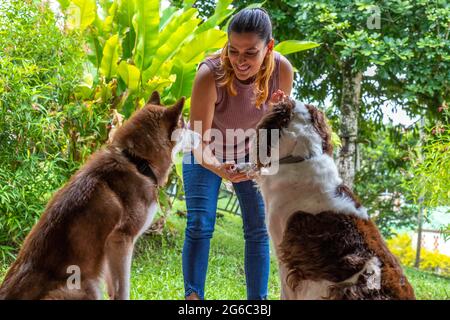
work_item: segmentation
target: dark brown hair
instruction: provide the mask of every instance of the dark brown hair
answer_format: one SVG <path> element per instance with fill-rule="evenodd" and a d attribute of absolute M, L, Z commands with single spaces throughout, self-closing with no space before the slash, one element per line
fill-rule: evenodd
<path fill-rule="evenodd" d="M 232 32 L 239 33 L 255 33 L 267 45 L 272 38 L 272 24 L 267 11 L 261 8 L 243 9 L 233 17 L 228 27 L 228 37 Z M 255 105 L 258 109 L 267 99 L 269 94 L 269 81 L 275 67 L 273 50 L 265 58 L 260 70 L 256 75 L 254 92 L 256 97 Z M 215 57 L 220 56 L 221 58 L 222 69 L 218 76 L 219 86 L 225 86 L 229 94 L 235 96 L 237 93 L 233 85 L 234 71 L 228 57 L 228 48 L 229 42 L 227 41 L 220 54 L 215 55 Z"/>

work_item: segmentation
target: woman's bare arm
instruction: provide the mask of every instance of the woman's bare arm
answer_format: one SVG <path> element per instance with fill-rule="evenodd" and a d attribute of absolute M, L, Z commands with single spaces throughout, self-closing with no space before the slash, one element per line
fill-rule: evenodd
<path fill-rule="evenodd" d="M 294 75 L 293 68 L 291 64 L 288 59 L 283 56 L 281 56 L 280 65 L 280 78 L 279 89 L 282 90 L 288 97 L 291 93 L 293 84 L 293 79 Z"/>
<path fill-rule="evenodd" d="M 191 98 L 190 123 L 191 129 L 202 136 L 202 142 L 193 152 L 195 159 L 203 166 L 220 176 L 233 182 L 238 182 L 249 179 L 246 174 L 231 171 L 232 164 L 221 164 L 212 153 L 209 144 L 211 138 L 209 134 L 212 124 L 214 113 L 215 104 L 217 97 L 214 75 L 206 65 L 202 65 L 199 69 L 195 78 Z"/>
<path fill-rule="evenodd" d="M 215 103 L 217 98 L 214 75 L 206 65 L 202 65 L 198 70 L 194 81 L 192 94 L 191 97 L 190 120 L 191 129 L 202 136 L 202 144 L 197 148 L 193 150 L 194 156 L 199 163 L 208 168 L 220 166 L 219 161 L 213 156 L 208 144 L 210 141 L 210 136 L 205 134 L 211 127 L 214 114 Z"/>

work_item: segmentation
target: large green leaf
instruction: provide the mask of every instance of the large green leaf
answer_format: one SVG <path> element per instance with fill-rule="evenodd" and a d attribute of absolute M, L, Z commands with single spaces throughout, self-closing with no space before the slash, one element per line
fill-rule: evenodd
<path fill-rule="evenodd" d="M 191 8 L 184 12 L 180 9 L 172 15 L 171 19 L 163 30 L 160 32 L 158 41 L 159 41 L 158 47 L 160 47 L 166 43 L 178 30 L 183 24 L 190 20 L 199 22 L 202 20 L 196 19 L 198 13 L 197 9 Z"/>
<path fill-rule="evenodd" d="M 126 84 L 128 88 L 131 92 L 138 90 L 139 87 L 140 73 L 139 69 L 135 66 L 127 63 L 128 62 L 123 61 L 119 64 L 118 71 L 119 74 Z"/>
<path fill-rule="evenodd" d="M 170 77 L 172 73 L 173 62 L 173 58 L 165 61 L 158 70 L 157 75 L 152 75 L 151 77 L 149 73 L 150 69 L 151 68 L 149 68 L 142 73 L 142 82 L 145 83 L 150 79 L 153 80 L 153 78 L 157 77 L 162 78 L 166 78 L 166 79 Z"/>
<path fill-rule="evenodd" d="M 192 40 L 184 44 L 180 51 L 177 55 L 177 58 L 181 59 L 184 63 L 198 63 L 203 59 L 206 52 L 218 49 L 223 47 L 227 39 L 227 35 L 224 31 L 216 29 L 210 29 L 206 31 L 194 36 Z"/>
<path fill-rule="evenodd" d="M 103 56 L 102 61 L 100 67 L 100 73 L 108 79 L 116 75 L 117 73 L 117 64 L 119 57 L 119 47 L 120 45 L 118 41 L 118 35 L 116 34 L 110 38 L 106 41 L 105 46 L 103 50 Z"/>
<path fill-rule="evenodd" d="M 72 0 L 72 1 L 67 10 L 68 20 L 68 26 L 71 28 L 78 28 L 82 31 L 94 21 L 96 16 L 96 5 L 95 0 Z"/>
<path fill-rule="evenodd" d="M 147 97 L 150 96 L 153 91 L 156 91 L 161 92 L 174 83 L 176 79 L 176 75 L 172 75 L 167 77 L 162 77 L 156 76 L 146 82 L 145 86 L 145 94 L 143 94 Z"/>
<path fill-rule="evenodd" d="M 320 44 L 315 42 L 305 41 L 292 40 L 288 40 L 286 41 L 281 42 L 277 45 L 276 45 L 274 49 L 284 55 L 297 52 L 306 50 L 320 46 Z"/>
<path fill-rule="evenodd" d="M 168 6 L 170 7 L 165 8 L 162 13 L 160 19 L 160 25 L 159 29 L 160 31 L 164 29 L 166 25 L 172 18 L 175 13 L 178 12 L 177 8 L 172 6 Z"/>
<path fill-rule="evenodd" d="M 136 35 L 133 28 L 128 28 L 128 30 L 122 40 L 122 44 L 123 52 L 122 59 L 128 59 L 132 57 L 133 53 L 134 44 L 135 44 Z"/>
<path fill-rule="evenodd" d="M 181 46 L 188 36 L 190 36 L 193 31 L 197 26 L 200 19 L 190 19 L 182 25 L 174 32 L 170 36 L 165 42 L 161 44 L 154 57 L 150 68 L 148 72 L 149 77 L 153 77 L 157 72 L 160 67 L 165 61 L 173 56 L 179 50 Z"/>
<path fill-rule="evenodd" d="M 190 97 L 193 83 L 195 76 L 197 63 L 185 63 L 179 59 L 175 59 L 172 71 L 176 76 L 177 78 L 170 91 L 172 97 L 176 99 L 183 96 Z"/>
<path fill-rule="evenodd" d="M 195 2 L 197 0 L 184 0 L 183 3 L 184 8 L 187 8 L 192 7 L 192 6 Z"/>
<path fill-rule="evenodd" d="M 92 28 L 90 29 L 91 33 L 96 33 L 96 36 L 103 36 L 104 34 L 104 22 L 97 14 L 92 24 L 94 28 Z"/>
<path fill-rule="evenodd" d="M 132 28 L 133 26 L 132 22 L 134 14 L 136 9 L 135 0 L 118 0 L 118 17 L 119 29 L 122 28 Z"/>
<path fill-rule="evenodd" d="M 140 71 L 147 69 L 151 63 L 152 57 L 156 50 L 158 45 L 159 25 L 160 20 L 159 13 L 159 0 L 136 0 L 136 13 L 133 18 L 133 26 L 136 32 L 136 44 L 134 50 L 134 60 L 136 65 Z"/>
<path fill-rule="evenodd" d="M 92 92 L 93 82 L 93 75 L 90 73 L 85 73 L 83 77 L 82 82 L 77 85 L 73 90 L 74 93 L 77 98 L 81 100 L 88 99 L 90 96 Z"/>
<path fill-rule="evenodd" d="M 105 19 L 103 23 L 103 33 L 110 34 L 113 30 L 113 24 L 115 19 L 116 21 L 116 16 L 118 11 L 118 7 L 117 2 L 113 2 L 111 6 L 109 7 L 108 11 L 108 15 Z"/>
<path fill-rule="evenodd" d="M 91 53 L 88 54 L 88 58 L 96 68 L 99 68 L 101 63 L 103 54 L 102 51 L 103 51 L 96 32 L 91 32 L 88 36 L 87 40 L 89 44 L 91 49 Z"/>
<path fill-rule="evenodd" d="M 122 59 L 128 59 L 132 57 L 136 39 L 136 34 L 132 23 L 135 12 L 135 0 L 118 0 L 118 20 L 117 18 L 118 26 L 118 30 L 121 37 L 123 52 Z"/>
<path fill-rule="evenodd" d="M 71 1 L 69 0 L 58 0 L 58 2 L 60 5 L 62 10 L 66 10 L 69 6 Z"/>

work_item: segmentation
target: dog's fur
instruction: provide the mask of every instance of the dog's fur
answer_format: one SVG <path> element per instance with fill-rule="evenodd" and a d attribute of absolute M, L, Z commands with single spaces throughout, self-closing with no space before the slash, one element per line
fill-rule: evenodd
<path fill-rule="evenodd" d="M 171 163 L 171 152 L 176 143 L 171 138 L 172 132 L 182 124 L 181 113 L 185 98 L 180 99 L 175 105 L 169 108 L 161 106 L 159 94 L 154 92 L 145 107 L 139 111 L 116 132 L 112 141 L 107 147 L 93 154 L 87 162 L 51 200 L 41 218 L 28 235 L 16 260 L 10 268 L 0 289 L 0 299 L 101 299 L 101 280 L 105 279 L 110 299 L 129 299 L 129 282 L 132 253 L 135 241 L 149 227 L 157 208 L 157 187 L 166 183 Z M 80 288 L 76 288 L 76 282 L 68 284 L 74 271 L 79 268 L 81 277 Z M 132 159 L 139 159 L 145 168 L 151 168 L 154 174 L 144 175 Z"/>
<path fill-rule="evenodd" d="M 256 178 L 265 202 L 269 232 L 273 242 L 279 262 L 282 291 L 281 299 L 414 299 L 414 293 L 397 260 L 389 251 L 378 230 L 349 188 L 343 185 L 332 157 L 331 132 L 323 114 L 313 106 L 287 99 L 276 105 L 259 123 L 257 129 L 280 129 L 279 145 L 271 148 L 279 147 L 279 159 L 271 159 L 272 162 L 291 157 L 296 158 L 295 162 L 280 163 L 278 173 L 271 175 L 265 175 L 261 162 L 257 162 L 262 174 Z M 258 147 L 252 146 L 251 152 L 257 152 Z M 257 155 L 253 154 L 251 158 L 258 160 Z M 252 143 L 262 143 L 257 139 Z"/>

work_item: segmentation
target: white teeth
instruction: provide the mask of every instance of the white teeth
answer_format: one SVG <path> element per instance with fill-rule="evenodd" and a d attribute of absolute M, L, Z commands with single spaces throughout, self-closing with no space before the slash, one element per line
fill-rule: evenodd
<path fill-rule="evenodd" d="M 244 71 L 248 70 L 250 66 L 241 67 L 237 66 L 237 69 L 240 71 Z"/>

